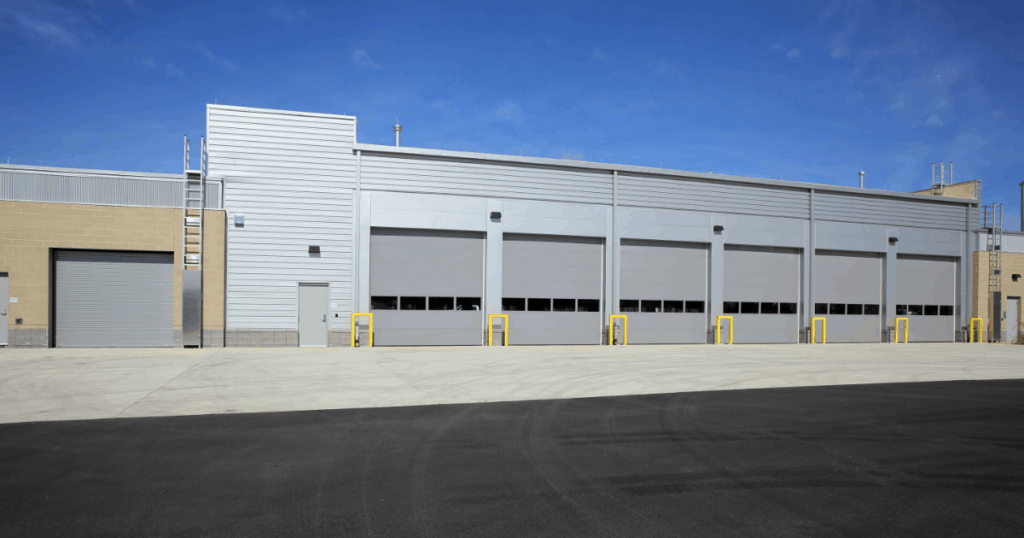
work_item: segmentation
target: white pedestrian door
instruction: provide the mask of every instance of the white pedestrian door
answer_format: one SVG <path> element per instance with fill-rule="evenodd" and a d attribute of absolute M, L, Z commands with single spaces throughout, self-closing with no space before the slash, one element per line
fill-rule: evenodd
<path fill-rule="evenodd" d="M 8 277 L 6 273 L 0 274 L 0 297 L 3 301 L 3 304 L 0 304 L 0 345 L 8 346 L 8 316 L 7 316 L 9 304 L 8 291 Z"/>
<path fill-rule="evenodd" d="M 1006 330 L 1006 342 L 1016 343 L 1018 338 L 1019 330 L 1019 319 L 1018 315 L 1020 299 L 1018 298 L 1008 298 L 1006 305 L 1006 320 L 1005 324 Z"/>
<path fill-rule="evenodd" d="M 299 346 L 327 347 L 327 318 L 328 288 L 327 284 L 299 284 Z"/>

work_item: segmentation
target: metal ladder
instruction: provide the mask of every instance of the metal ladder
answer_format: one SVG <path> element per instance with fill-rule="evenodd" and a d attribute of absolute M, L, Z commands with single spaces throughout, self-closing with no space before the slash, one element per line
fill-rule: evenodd
<path fill-rule="evenodd" d="M 937 165 L 932 163 L 932 185 L 931 189 L 933 195 L 943 195 L 945 186 L 953 184 L 953 180 L 952 163 L 941 162 Z"/>
<path fill-rule="evenodd" d="M 205 137 L 201 137 L 201 149 L 199 170 L 190 170 L 190 142 L 186 135 L 184 139 L 183 204 L 182 225 L 182 270 L 183 320 L 182 318 L 183 345 L 202 347 L 201 298 L 202 291 L 203 231 L 205 202 L 205 184 L 208 162 L 208 152 Z"/>
<path fill-rule="evenodd" d="M 988 256 L 988 284 L 989 304 L 988 312 L 990 316 L 990 341 L 1001 341 L 1002 337 L 1001 333 L 1002 295 L 1001 291 L 1002 251 L 1003 228 L 1002 223 L 1002 204 L 993 204 L 983 207 L 982 222 L 982 228 L 987 234 L 986 244 Z"/>

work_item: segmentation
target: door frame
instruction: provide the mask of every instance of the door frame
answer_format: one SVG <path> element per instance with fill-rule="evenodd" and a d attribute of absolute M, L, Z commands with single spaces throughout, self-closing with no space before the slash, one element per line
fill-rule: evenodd
<path fill-rule="evenodd" d="M 298 347 L 329 347 L 329 329 L 330 323 L 329 319 L 330 309 L 330 282 L 297 282 L 295 287 L 296 307 L 296 313 L 295 317 Z M 301 299 L 300 295 L 302 286 L 323 287 L 327 288 L 327 298 L 325 315 L 329 318 L 325 323 L 325 344 L 321 346 L 319 345 L 307 345 L 305 346 L 301 344 L 300 322 L 301 306 Z"/>

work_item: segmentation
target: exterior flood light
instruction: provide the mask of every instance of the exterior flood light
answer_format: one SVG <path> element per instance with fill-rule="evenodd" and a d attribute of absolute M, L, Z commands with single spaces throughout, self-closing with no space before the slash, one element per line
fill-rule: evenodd
<path fill-rule="evenodd" d="M 1011 275 L 1012 281 L 1016 282 L 1020 279 L 1021 275 L 1019 274 L 1013 274 Z"/>
<path fill-rule="evenodd" d="M 713 227 L 713 231 L 716 232 L 720 232 L 724 231 L 724 226 L 720 225 L 716 225 Z"/>
<path fill-rule="evenodd" d="M 898 238 L 896 237 L 890 237 L 888 238 L 889 244 L 894 245 L 898 242 Z"/>
<path fill-rule="evenodd" d="M 320 254 L 320 246 L 309 246 L 308 249 L 308 253 L 313 254 Z"/>
<path fill-rule="evenodd" d="M 501 212 L 491 212 L 490 214 L 490 218 L 493 219 L 500 219 L 502 215 Z"/>

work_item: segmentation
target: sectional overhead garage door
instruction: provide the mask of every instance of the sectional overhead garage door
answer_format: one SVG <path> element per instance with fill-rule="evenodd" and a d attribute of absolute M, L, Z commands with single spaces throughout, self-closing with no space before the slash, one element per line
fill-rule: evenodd
<path fill-rule="evenodd" d="M 952 258 L 898 255 L 896 265 L 896 282 L 893 292 L 897 317 L 909 318 L 909 330 L 908 341 L 913 342 L 950 342 L 955 340 L 956 320 L 955 314 L 956 294 L 956 261 Z M 900 330 L 902 339 L 903 326 L 901 322 Z"/>
<path fill-rule="evenodd" d="M 880 254 L 828 251 L 818 250 L 814 264 L 814 317 L 825 317 L 827 324 L 827 342 L 880 342 L 882 331 L 881 299 L 882 295 L 882 259 Z M 820 321 L 817 328 L 817 335 L 822 334 Z"/>
<path fill-rule="evenodd" d="M 505 234 L 503 244 L 503 313 L 509 315 L 509 344 L 601 344 L 601 302 L 603 245 L 600 239 Z"/>
<path fill-rule="evenodd" d="M 734 343 L 797 343 L 799 338 L 800 273 L 801 260 L 800 251 L 792 249 L 749 247 L 726 245 L 724 253 L 724 267 L 723 314 L 732 316 L 735 322 Z"/>
<path fill-rule="evenodd" d="M 656 241 L 622 240 L 620 251 L 620 312 L 628 316 L 628 340 L 629 344 L 660 343 L 706 343 L 707 319 L 706 309 L 707 287 L 708 248 L 701 245 Z"/>
<path fill-rule="evenodd" d="M 55 343 L 57 347 L 172 347 L 174 343 L 174 264 L 173 253 L 165 253 L 61 250 L 56 252 L 54 305 L 55 323 Z"/>
<path fill-rule="evenodd" d="M 483 341 L 483 313 L 482 308 L 484 257 L 484 237 L 479 233 L 373 228 L 370 239 L 370 278 L 371 310 L 374 315 L 374 345 L 481 345 Z"/>

